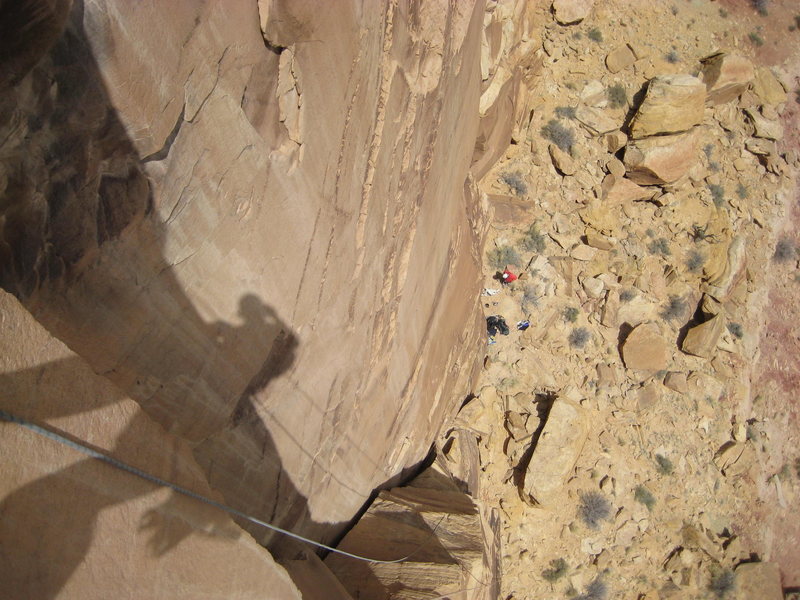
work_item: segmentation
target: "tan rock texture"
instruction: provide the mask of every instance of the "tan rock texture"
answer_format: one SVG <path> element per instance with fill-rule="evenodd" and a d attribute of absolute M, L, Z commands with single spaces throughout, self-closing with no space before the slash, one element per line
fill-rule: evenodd
<path fill-rule="evenodd" d="M 627 171 L 626 176 L 637 184 L 646 185 L 673 183 L 688 172 L 697 159 L 697 132 L 689 132 L 672 135 L 654 137 L 631 141 L 625 149 L 624 162 Z"/>
<path fill-rule="evenodd" d="M 561 24 L 571 24 L 580 22 L 588 16 L 594 3 L 594 0 L 554 0 L 552 7 L 557 22 Z"/>
<path fill-rule="evenodd" d="M 668 365 L 668 352 L 666 341 L 654 324 L 644 323 L 633 328 L 628 335 L 623 343 L 622 350 L 622 357 L 627 368 L 648 371 L 657 371 L 665 369 Z"/>
<path fill-rule="evenodd" d="M 135 401 L 166 430 L 190 443 L 210 485 L 239 509 L 313 535 L 332 537 L 378 486 L 424 456 L 444 416 L 471 387 L 474 348 L 481 333 L 477 302 L 484 216 L 468 174 L 479 124 L 481 3 L 341 3 L 228 0 L 177 4 L 166 12 L 158 4 L 98 2 L 74 3 L 65 34 L 34 68 L 2 97 L 3 217 L 1 282 L 46 328 Z M 270 541 L 264 531 L 252 529 L 262 542 Z"/>
<path fill-rule="evenodd" d="M 704 84 L 696 77 L 686 74 L 656 76 L 650 80 L 645 96 L 630 125 L 632 137 L 637 138 L 655 135 L 685 131 L 702 122 L 704 114 L 706 91 Z"/>
<path fill-rule="evenodd" d="M 753 79 L 755 75 L 753 64 L 746 57 L 717 53 L 702 60 L 702 66 L 701 77 L 706 86 L 708 93 L 708 101 L 715 105 L 729 102 L 741 95 Z"/>
<path fill-rule="evenodd" d="M 778 564 L 773 562 L 742 563 L 736 570 L 736 585 L 735 596 L 736 600 L 780 600 L 784 597 L 781 582 L 780 570 Z"/>
<path fill-rule="evenodd" d="M 4 458 L 0 488 L 0 575 L 4 598 L 68 598 L 95 599 L 114 598 L 193 599 L 207 597 L 256 600 L 266 598 L 302 598 L 284 569 L 275 563 L 269 553 L 221 511 L 117 469 L 13 423 L 0 420 L 0 452 Z M 88 442 L 97 449 L 146 472 L 218 501 L 222 498 L 209 487 L 187 444 L 166 432 L 143 412 L 137 404 L 104 378 L 95 374 L 86 362 L 53 337 L 10 295 L 0 292 L 0 409 Z"/>

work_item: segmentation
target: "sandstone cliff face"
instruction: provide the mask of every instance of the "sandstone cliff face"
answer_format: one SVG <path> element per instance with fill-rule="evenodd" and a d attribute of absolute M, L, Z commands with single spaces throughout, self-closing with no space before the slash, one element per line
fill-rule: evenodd
<path fill-rule="evenodd" d="M 0 98 L 2 222 L 0 282 L 49 330 L 171 433 L 189 442 L 208 482 L 233 506 L 284 526 L 329 539 L 355 513 L 373 489 L 422 458 L 444 416 L 468 390 L 474 373 L 473 355 L 481 330 L 476 302 L 484 218 L 469 171 L 479 124 L 481 3 L 414 3 L 187 1 L 174 3 L 168 13 L 156 5 L 87 1 L 73 3 L 66 32 L 34 69 Z M 264 543 L 264 531 L 251 531 Z"/>

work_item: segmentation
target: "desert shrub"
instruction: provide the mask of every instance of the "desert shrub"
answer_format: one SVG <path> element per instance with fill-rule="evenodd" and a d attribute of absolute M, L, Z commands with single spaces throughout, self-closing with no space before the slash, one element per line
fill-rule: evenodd
<path fill-rule="evenodd" d="M 721 599 L 726 597 L 735 589 L 735 573 L 728 569 L 721 569 L 711 574 L 708 590 L 717 598 Z"/>
<path fill-rule="evenodd" d="M 587 36 L 590 40 L 595 41 L 593 42 L 601 43 L 603 40 L 602 32 L 597 28 L 593 28 L 588 31 Z"/>
<path fill-rule="evenodd" d="M 714 148 L 713 144 L 709 143 L 703 147 L 703 151 L 706 157 L 706 158 L 710 159 L 713 153 Z"/>
<path fill-rule="evenodd" d="M 723 205 L 724 201 L 724 197 L 725 191 L 723 186 L 716 184 L 710 184 L 707 186 L 712 196 L 712 200 L 715 206 L 719 208 Z"/>
<path fill-rule="evenodd" d="M 575 142 L 575 137 L 573 132 L 559 123 L 559 122 L 552 118 L 541 130 L 542 135 L 557 146 L 563 151 L 568 152 L 570 151 Z"/>
<path fill-rule="evenodd" d="M 515 195 L 520 196 L 526 195 L 528 190 L 527 185 L 523 179 L 521 173 L 517 172 L 513 173 L 506 173 L 500 176 L 500 181 L 509 187 Z"/>
<path fill-rule="evenodd" d="M 740 200 L 744 200 L 748 197 L 749 193 L 747 188 L 741 183 L 737 184 L 736 193 L 737 196 Z"/>
<path fill-rule="evenodd" d="M 758 47 L 762 46 L 764 45 L 764 41 L 762 37 L 756 32 L 751 32 L 748 36 L 752 44 Z"/>
<path fill-rule="evenodd" d="M 731 322 L 727 324 L 728 331 L 735 337 L 738 339 L 742 338 L 744 334 L 741 324 L 735 322 Z"/>
<path fill-rule="evenodd" d="M 718 172 L 720 169 L 720 164 L 714 161 L 710 161 L 709 164 L 709 170 L 712 172 Z"/>
<path fill-rule="evenodd" d="M 645 235 L 649 238 L 654 238 L 656 234 L 655 235 L 655 231 L 651 228 L 649 228 L 645 231 Z"/>
<path fill-rule="evenodd" d="M 532 223 L 527 229 L 520 243 L 525 250 L 538 253 L 544 252 L 545 247 L 545 239 L 543 234 L 539 231 L 536 223 Z"/>
<path fill-rule="evenodd" d="M 595 529 L 599 527 L 600 521 L 605 520 L 610 516 L 611 510 L 611 505 L 604 495 L 595 491 L 591 491 L 580 494 L 578 513 L 582 521 L 590 528 Z"/>
<path fill-rule="evenodd" d="M 664 59 L 671 64 L 676 64 L 680 61 L 680 57 L 676 50 L 672 50 L 664 55 Z"/>
<path fill-rule="evenodd" d="M 576 108 L 571 106 L 560 106 L 555 109 L 556 116 L 560 118 L 564 118 L 572 120 L 576 118 Z"/>
<path fill-rule="evenodd" d="M 575 596 L 574 600 L 605 600 L 608 596 L 608 586 L 603 580 L 598 577 L 590 583 L 582 594 Z"/>
<path fill-rule="evenodd" d="M 666 457 L 657 453 L 655 456 L 655 460 L 657 464 L 657 470 L 660 474 L 665 475 L 671 475 L 674 471 L 674 467 L 671 461 Z"/>
<path fill-rule="evenodd" d="M 712 242 L 716 242 L 716 235 L 707 233 L 708 224 L 702 226 L 695 224 L 692 229 L 691 237 L 694 242 L 705 241 Z"/>
<path fill-rule="evenodd" d="M 673 320 L 680 319 L 685 313 L 687 309 L 687 304 L 685 300 L 679 296 L 671 295 L 668 301 L 662 310 L 661 317 L 666 320 Z"/>
<path fill-rule="evenodd" d="M 619 295 L 620 302 L 626 303 L 632 300 L 636 295 L 635 291 L 629 288 L 621 291 Z"/>
<path fill-rule="evenodd" d="M 552 559 L 550 563 L 550 568 L 546 569 L 542 572 L 542 577 L 549 582 L 554 582 L 565 576 L 568 571 L 568 565 L 563 558 Z"/>
<path fill-rule="evenodd" d="M 774 255 L 773 256 L 773 260 L 780 263 L 788 262 L 796 257 L 796 250 L 794 242 L 788 238 L 782 238 L 777 242 Z"/>
<path fill-rule="evenodd" d="M 703 254 L 696 250 L 691 250 L 688 255 L 686 262 L 686 266 L 689 271 L 694 273 L 700 270 L 703 266 L 706 260 Z"/>
<path fill-rule="evenodd" d="M 617 83 L 606 88 L 606 94 L 610 105 L 614 108 L 621 108 L 627 105 L 628 100 L 625 88 L 622 84 Z"/>
<path fill-rule="evenodd" d="M 669 243 L 667 239 L 662 237 L 654 240 L 648 245 L 648 249 L 651 254 L 660 254 L 664 256 L 670 256 L 671 252 L 669 247 Z"/>
<path fill-rule="evenodd" d="M 490 265 L 497 269 L 502 269 L 511 264 L 517 265 L 521 262 L 518 252 L 513 247 L 506 245 L 502 245 L 493 249 L 487 253 L 487 258 Z"/>
<path fill-rule="evenodd" d="M 587 329 L 583 327 L 579 327 L 572 330 L 568 338 L 569 345 L 574 348 L 580 349 L 584 347 L 591 337 L 590 333 Z"/>
<path fill-rule="evenodd" d="M 574 307 L 567 307 L 564 311 L 564 317 L 565 321 L 569 322 L 574 323 L 576 322 L 579 315 L 579 310 Z"/>
<path fill-rule="evenodd" d="M 753 5 L 759 15 L 764 16 L 768 16 L 768 8 L 769 0 L 753 0 Z"/>
<path fill-rule="evenodd" d="M 648 489 L 642 485 L 636 487 L 634 495 L 634 499 L 638 502 L 642 504 L 647 507 L 648 511 L 652 511 L 653 508 L 656 502 L 656 499 Z"/>

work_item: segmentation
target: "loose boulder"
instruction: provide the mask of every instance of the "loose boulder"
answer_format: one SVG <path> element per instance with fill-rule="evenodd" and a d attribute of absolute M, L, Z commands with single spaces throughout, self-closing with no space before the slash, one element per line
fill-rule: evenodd
<path fill-rule="evenodd" d="M 770 105 L 776 105 L 786 101 L 787 97 L 786 91 L 778 79 L 768 67 L 760 67 L 756 70 L 752 88 L 755 94 L 763 104 Z"/>
<path fill-rule="evenodd" d="M 722 104 L 736 99 L 747 87 L 753 79 L 755 74 L 752 63 L 744 57 L 722 53 L 717 53 L 702 59 L 702 67 L 701 76 L 706 86 L 708 95 L 707 100 L 714 105 Z"/>
<path fill-rule="evenodd" d="M 608 69 L 611 73 L 616 73 L 634 64 L 636 57 L 629 45 L 625 44 L 615 49 L 606 56 L 605 62 Z"/>
<path fill-rule="evenodd" d="M 593 5 L 593 0 L 554 0 L 552 7 L 556 20 L 559 24 L 566 25 L 578 23 L 587 17 Z"/>
<path fill-rule="evenodd" d="M 631 369 L 656 372 L 667 368 L 669 356 L 666 341 L 654 324 L 644 323 L 635 327 L 624 341 L 622 348 L 622 357 L 626 367 Z"/>
<path fill-rule="evenodd" d="M 704 358 L 709 358 L 713 355 L 720 337 L 725 329 L 725 315 L 721 312 L 706 321 L 689 329 L 683 342 L 682 347 L 683 352 Z"/>
<path fill-rule="evenodd" d="M 572 401 L 560 398 L 555 400 L 551 408 L 544 428 L 537 442 L 525 476 L 523 491 L 523 495 L 536 502 L 545 504 L 552 500 L 563 485 L 567 477 L 574 467 L 587 438 L 588 426 L 585 410 Z"/>
<path fill-rule="evenodd" d="M 637 138 L 685 131 L 702 122 L 705 108 L 706 88 L 702 81 L 696 77 L 685 74 L 657 76 L 650 81 L 645 96 L 632 121 L 630 127 L 632 137 Z"/>
<path fill-rule="evenodd" d="M 624 162 L 627 172 L 627 177 L 636 183 L 646 185 L 671 183 L 676 181 L 690 170 L 696 159 L 697 129 L 693 129 L 691 132 L 665 136 L 661 136 L 630 141 L 625 150 Z"/>

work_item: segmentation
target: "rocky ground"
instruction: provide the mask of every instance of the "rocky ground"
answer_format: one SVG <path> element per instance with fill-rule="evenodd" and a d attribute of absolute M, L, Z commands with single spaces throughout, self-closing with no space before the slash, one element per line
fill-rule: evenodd
<path fill-rule="evenodd" d="M 512 332 L 489 343 L 479 391 L 446 430 L 468 432 L 479 439 L 482 505 L 501 508 L 502 598 L 645 598 L 782 597 L 769 583 L 781 575 L 783 587 L 800 586 L 797 513 L 800 508 L 800 457 L 796 392 L 799 376 L 796 292 L 800 279 L 793 227 L 800 217 L 797 205 L 797 54 L 790 53 L 800 40 L 790 2 L 771 2 L 766 16 L 744 2 L 599 2 L 575 24 L 560 24 L 576 17 L 543 5 L 536 14 L 542 69 L 528 102 L 534 107 L 528 127 L 518 131 L 505 156 L 481 183 L 495 215 L 486 254 L 485 315 L 503 315 Z M 520 279 L 503 288 L 492 276 L 507 266 Z M 454 461 L 460 447 L 452 443 L 446 447 Z M 532 325 L 521 332 L 514 325 L 525 319 Z"/>

